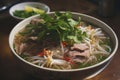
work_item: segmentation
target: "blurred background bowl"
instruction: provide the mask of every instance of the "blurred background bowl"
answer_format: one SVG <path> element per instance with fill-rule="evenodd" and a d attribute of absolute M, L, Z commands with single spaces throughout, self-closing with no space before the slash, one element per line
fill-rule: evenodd
<path fill-rule="evenodd" d="M 51 11 L 50 10 L 49 6 L 43 3 L 35 2 L 21 2 L 23 3 L 19 3 L 14 5 L 9 9 L 9 13 L 12 17 L 16 19 L 21 20 L 26 19 L 24 18 L 18 17 L 13 14 L 13 12 L 15 12 L 17 10 L 24 10 L 25 8 L 25 6 L 35 7 L 35 8 L 43 10 L 47 13 Z"/>
<path fill-rule="evenodd" d="M 30 17 L 22 21 L 15 26 L 12 30 L 9 37 L 9 44 L 12 51 L 14 55 L 16 60 L 25 71 L 42 80 L 79 80 L 88 79 L 95 76 L 105 69 L 111 61 L 115 54 L 117 50 L 118 46 L 118 39 L 115 33 L 112 28 L 102 21 L 91 16 L 86 15 L 84 14 L 72 12 L 73 18 L 78 19 L 79 15 L 80 16 L 82 20 L 89 23 L 99 27 L 103 29 L 103 31 L 104 31 L 110 36 L 112 44 L 112 48 L 113 48 L 111 53 L 108 58 L 107 58 L 99 63 L 98 63 L 94 65 L 83 68 L 78 69 L 64 70 L 60 70 L 48 68 L 44 68 L 44 67 L 42 68 L 27 61 L 20 57 L 15 51 L 13 47 L 13 43 L 15 35 L 15 34 L 25 27 L 26 25 L 30 23 L 31 19 L 38 18 L 40 17 L 37 15 Z M 49 12 L 51 13 L 47 13 L 50 15 L 54 15 L 54 12 Z"/>

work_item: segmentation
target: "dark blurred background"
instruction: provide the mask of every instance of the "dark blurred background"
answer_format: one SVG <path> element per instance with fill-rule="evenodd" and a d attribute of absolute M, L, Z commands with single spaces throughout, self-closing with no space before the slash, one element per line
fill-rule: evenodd
<path fill-rule="evenodd" d="M 103 17 L 108 17 L 116 15 L 120 13 L 120 0 L 85 0 L 88 1 L 95 4 L 95 6 L 96 4 L 98 8 L 97 9 L 99 15 Z M 37 1 L 35 2 L 39 1 L 39 2 L 42 0 L 0 0 L 0 13 L 1 13 L 6 10 L 8 9 L 13 5 L 20 2 L 31 1 Z M 60 1 L 58 0 L 50 0 L 53 1 Z"/>

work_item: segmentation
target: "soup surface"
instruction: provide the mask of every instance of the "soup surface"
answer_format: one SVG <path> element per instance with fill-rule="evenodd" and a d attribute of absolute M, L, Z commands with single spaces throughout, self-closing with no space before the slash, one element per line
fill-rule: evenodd
<path fill-rule="evenodd" d="M 44 67 L 58 69 L 62 69 L 64 70 L 81 68 L 93 65 L 100 62 L 109 56 L 112 50 L 111 49 L 111 45 L 109 36 L 100 28 L 97 27 L 84 21 L 79 17 L 76 19 L 73 18 L 71 13 L 69 12 L 61 13 L 56 11 L 54 16 L 51 16 L 47 14 L 43 14 L 39 17 L 41 18 L 32 19 L 30 23 L 23 29 L 18 32 L 15 36 L 14 41 L 14 45 L 13 45 L 16 52 L 19 55 L 26 60 L 40 67 Z"/>

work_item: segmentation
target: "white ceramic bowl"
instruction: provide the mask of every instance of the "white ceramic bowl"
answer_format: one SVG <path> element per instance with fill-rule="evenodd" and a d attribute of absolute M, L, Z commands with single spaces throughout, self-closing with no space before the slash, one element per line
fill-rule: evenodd
<path fill-rule="evenodd" d="M 18 17 L 13 15 L 13 12 L 16 10 L 24 10 L 25 6 L 27 6 L 36 7 L 40 9 L 45 10 L 46 13 L 50 12 L 50 9 L 48 5 L 42 3 L 36 2 L 21 2 L 23 3 L 19 3 L 14 5 L 9 9 L 9 13 L 12 17 L 16 19 L 21 20 L 26 19 L 24 18 Z"/>
<path fill-rule="evenodd" d="M 113 48 L 112 52 L 109 57 L 104 60 L 101 62 L 91 66 L 83 68 L 78 69 L 66 70 L 61 70 L 46 68 L 40 68 L 40 67 L 29 62 L 20 57 L 15 51 L 13 47 L 13 41 L 16 33 L 23 28 L 28 24 L 30 23 L 31 19 L 36 18 L 38 18 L 38 16 L 33 16 L 22 21 L 15 26 L 12 30 L 9 37 L 9 44 L 12 51 L 16 59 L 16 62 L 17 60 L 19 64 L 20 62 L 20 66 L 22 66 L 24 70 L 37 77 L 43 80 L 61 80 L 59 79 L 64 80 L 62 79 L 67 80 L 80 80 L 93 77 L 105 69 L 112 59 L 116 52 L 118 47 L 118 39 L 114 31 L 106 24 L 100 20 L 90 16 L 84 14 L 72 12 L 73 17 L 77 19 L 79 15 L 81 18 L 81 19 L 85 21 L 93 24 L 103 29 L 111 38 L 111 40 L 113 44 Z M 54 12 L 49 12 L 51 13 L 47 13 L 50 15 L 54 15 Z"/>

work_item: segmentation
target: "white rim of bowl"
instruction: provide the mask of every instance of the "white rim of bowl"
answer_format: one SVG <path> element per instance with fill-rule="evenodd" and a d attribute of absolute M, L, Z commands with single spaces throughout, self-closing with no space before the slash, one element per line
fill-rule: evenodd
<path fill-rule="evenodd" d="M 16 56 L 21 60 L 26 63 L 37 68 L 43 69 L 46 70 L 54 71 L 61 72 L 67 72 L 80 71 L 90 69 L 98 66 L 110 60 L 115 54 L 118 48 L 118 40 L 117 36 L 113 30 L 112 28 L 102 21 L 94 17 L 84 14 L 75 12 L 70 12 L 73 14 L 82 15 L 87 17 L 92 18 L 95 20 L 96 20 L 101 23 L 105 25 L 105 27 L 106 25 L 108 29 L 112 31 L 110 32 L 112 32 L 114 36 L 116 41 L 115 40 L 116 44 L 115 47 L 113 51 L 110 55 L 111 56 L 109 56 L 104 60 L 98 63 L 87 67 L 75 69 L 65 70 L 53 69 L 51 68 L 41 67 L 37 65 L 33 64 L 30 62 L 26 60 L 21 57 L 15 52 L 13 48 L 13 44 L 11 42 L 11 38 L 12 40 L 13 38 L 15 37 L 10 34 L 14 32 L 14 31 L 17 27 L 17 26 L 21 25 L 24 21 L 27 21 L 34 18 L 38 16 L 38 15 L 33 16 L 25 19 L 19 23 L 14 27 L 10 33 L 9 42 L 10 47 L 14 54 Z M 47 14 L 52 14 L 55 12 L 50 12 Z M 63 13 L 67 11 L 61 11 L 59 12 L 63 12 Z"/>
<path fill-rule="evenodd" d="M 12 11 L 11 11 L 13 7 L 14 7 L 21 4 L 36 4 L 45 5 L 43 6 L 47 7 L 48 11 L 45 13 L 49 13 L 50 11 L 50 7 L 47 5 L 43 3 L 37 2 L 20 2 L 22 3 L 18 3 L 12 6 L 9 10 L 9 14 L 13 17 L 17 19 L 24 20 L 22 19 L 26 19 L 27 18 L 23 18 L 15 16 L 14 16 Z"/>

